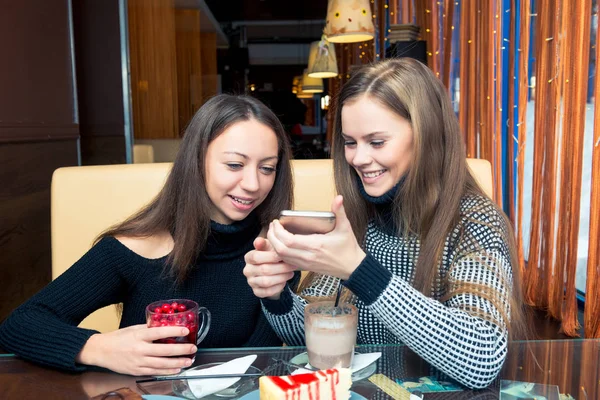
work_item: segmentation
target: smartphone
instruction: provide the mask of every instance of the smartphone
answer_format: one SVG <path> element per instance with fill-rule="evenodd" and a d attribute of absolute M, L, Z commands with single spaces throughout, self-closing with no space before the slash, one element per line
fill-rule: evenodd
<path fill-rule="evenodd" d="M 279 220 L 285 229 L 294 234 L 324 234 L 332 231 L 335 226 L 335 215 L 333 212 L 315 211 L 305 211 L 285 210 L 281 212 Z"/>

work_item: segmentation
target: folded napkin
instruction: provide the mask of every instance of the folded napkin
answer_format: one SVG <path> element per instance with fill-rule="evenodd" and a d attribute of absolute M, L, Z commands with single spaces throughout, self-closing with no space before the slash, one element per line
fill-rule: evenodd
<path fill-rule="evenodd" d="M 373 353 L 367 353 L 363 354 L 359 353 L 355 353 L 350 367 L 352 374 L 370 365 L 374 362 L 381 357 L 382 352 L 377 352 Z M 314 372 L 310 370 L 302 368 L 298 368 L 297 370 L 293 371 L 292 375 L 303 373 L 309 373 Z M 311 368 L 311 364 L 306 364 L 304 368 Z"/>
<path fill-rule="evenodd" d="M 258 355 L 248 355 L 250 356 L 241 357 L 213 367 L 199 370 L 188 370 L 181 374 L 183 376 L 197 376 L 223 374 L 244 374 L 256 359 Z M 206 379 L 188 380 L 187 383 L 191 391 L 196 398 L 200 398 L 223 390 L 239 381 L 242 378 L 222 378 L 218 379 Z"/>

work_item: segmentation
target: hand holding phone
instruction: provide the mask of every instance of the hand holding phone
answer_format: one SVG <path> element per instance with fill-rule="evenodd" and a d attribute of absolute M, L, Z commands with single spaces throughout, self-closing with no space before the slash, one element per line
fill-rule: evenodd
<path fill-rule="evenodd" d="M 335 216 L 334 212 L 285 210 L 281 212 L 279 220 L 283 227 L 288 231 L 294 234 L 299 234 L 303 235 L 312 234 L 323 234 L 331 232 L 335 227 Z"/>

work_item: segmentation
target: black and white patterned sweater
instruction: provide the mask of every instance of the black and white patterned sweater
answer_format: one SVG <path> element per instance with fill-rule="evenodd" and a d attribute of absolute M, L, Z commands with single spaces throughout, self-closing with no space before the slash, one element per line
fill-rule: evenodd
<path fill-rule="evenodd" d="M 487 197 L 472 195 L 464 197 L 461 203 L 461 219 L 446 240 L 439 268 L 440 273 L 432 289 L 432 297 L 427 297 L 411 285 L 420 246 L 417 237 L 399 238 L 391 217 L 391 204 L 396 188 L 381 197 L 373 198 L 363 192 L 363 196 L 373 203 L 387 222 L 383 224 L 372 222 L 368 225 L 365 244 L 366 257 L 350 277 L 343 284 L 354 293 L 354 303 L 359 311 L 357 344 L 406 344 L 432 366 L 469 388 L 482 388 L 488 386 L 497 376 L 507 355 L 508 323 L 505 319 L 510 318 L 510 300 L 512 289 L 512 270 L 509 248 L 505 240 L 507 227 L 500 213 Z M 303 314 L 306 301 L 303 297 L 332 296 L 337 288 L 338 278 L 321 276 L 298 296 L 287 286 L 279 300 L 262 299 L 263 311 L 279 337 L 289 345 L 304 345 L 304 325 Z M 479 288 L 480 296 L 461 289 L 466 284 Z"/>

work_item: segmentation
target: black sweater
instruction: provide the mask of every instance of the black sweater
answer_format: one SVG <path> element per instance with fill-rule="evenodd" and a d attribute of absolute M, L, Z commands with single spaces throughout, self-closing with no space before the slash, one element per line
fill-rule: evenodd
<path fill-rule="evenodd" d="M 211 231 L 206 248 L 183 284 L 176 286 L 172 278 L 166 278 L 163 269 L 166 258 L 148 259 L 136 254 L 112 237 L 102 239 L 68 270 L 14 311 L 0 327 L 0 347 L 30 361 L 67 370 L 82 371 L 86 366 L 75 363 L 75 358 L 89 338 L 98 331 L 76 327 L 90 313 L 107 305 L 123 303 L 123 311 L 120 327 L 145 323 L 145 307 L 153 301 L 176 298 L 190 299 L 209 309 L 212 315 L 211 327 L 205 339 L 200 343 L 200 347 L 221 348 L 247 346 L 277 346 L 282 344 L 266 320 L 261 310 L 259 299 L 255 297 L 243 273 L 245 253 L 253 248 L 253 241 L 260 231 L 260 226 L 252 216 L 243 221 L 230 225 L 222 225 L 212 222 Z"/>

